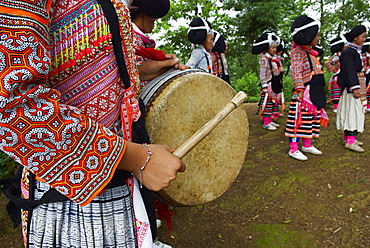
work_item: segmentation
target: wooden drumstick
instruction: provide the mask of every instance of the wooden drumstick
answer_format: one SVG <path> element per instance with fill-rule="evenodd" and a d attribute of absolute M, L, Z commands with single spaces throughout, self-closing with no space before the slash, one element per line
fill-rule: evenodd
<path fill-rule="evenodd" d="M 172 153 L 177 156 L 181 159 L 192 149 L 205 137 L 228 115 L 235 109 L 241 105 L 248 97 L 246 93 L 240 90 L 234 97 L 220 112 L 202 127 L 186 141 Z"/>

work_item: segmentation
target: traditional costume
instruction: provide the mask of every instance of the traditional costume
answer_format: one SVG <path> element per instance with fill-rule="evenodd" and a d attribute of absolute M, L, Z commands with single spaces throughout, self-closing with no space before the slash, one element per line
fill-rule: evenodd
<path fill-rule="evenodd" d="M 341 53 L 347 44 L 347 41 L 343 38 L 339 37 L 330 41 L 330 49 L 333 54 L 324 64 L 328 72 L 332 72 L 334 73 L 330 79 L 328 88 L 329 90 L 329 98 L 330 100 L 333 104 L 333 112 L 337 114 L 337 110 L 340 97 L 341 93 L 341 89 L 338 84 L 337 82 L 338 74 L 340 71 L 340 64 L 339 60 Z"/>
<path fill-rule="evenodd" d="M 370 112 L 370 88 L 369 84 L 370 78 L 370 38 L 367 38 L 365 43 L 364 43 L 362 48 L 363 64 L 363 68 L 366 79 L 366 97 L 367 101 L 366 112 Z"/>
<path fill-rule="evenodd" d="M 193 50 L 189 59 L 186 65 L 193 69 L 198 68 L 210 73 L 213 74 L 212 63 L 212 58 L 209 52 L 203 47 L 202 43 L 206 40 L 207 36 L 213 33 L 212 28 L 210 23 L 202 18 L 194 18 L 190 24 L 190 27 L 188 31 L 188 40 L 199 47 Z"/>
<path fill-rule="evenodd" d="M 355 38 L 366 32 L 365 26 L 359 25 L 354 28 L 349 32 L 345 34 L 345 37 L 349 43 L 349 47 L 343 51 L 340 60 L 341 69 L 338 75 L 338 83 L 342 90 L 342 94 L 339 102 L 336 125 L 337 125 L 337 129 L 344 131 L 345 148 L 358 152 L 364 152 L 363 148 L 358 145 L 362 144 L 356 140 L 357 134 L 363 132 L 364 128 L 365 111 L 364 110 L 364 103 L 366 99 L 364 96 L 366 92 L 366 82 L 363 67 L 363 62 L 361 56 L 361 52 L 362 46 L 353 42 Z M 355 99 L 353 93 L 356 89 L 360 90 L 360 97 Z"/>
<path fill-rule="evenodd" d="M 293 80 L 294 88 L 294 92 L 290 104 L 287 122 L 285 130 L 285 134 L 289 139 L 290 148 L 289 152 L 289 156 L 299 160 L 307 160 L 308 158 L 298 150 L 298 143 L 302 137 L 302 151 L 318 155 L 323 153 L 311 145 L 311 139 L 315 137 L 319 137 L 320 129 L 320 123 L 327 124 L 328 119 L 324 109 L 326 103 L 324 86 L 325 84 L 320 62 L 317 57 L 319 53 L 310 46 L 320 29 L 320 22 L 303 14 L 294 20 L 291 28 L 293 41 L 292 49 L 290 54 L 291 64 L 291 76 Z M 299 97 L 299 92 L 303 92 L 303 98 Z"/>
<path fill-rule="evenodd" d="M 214 45 L 211 51 L 209 51 L 212 63 L 212 74 L 216 76 L 221 77 L 223 69 L 221 58 L 220 54 L 225 51 L 226 46 L 225 41 L 225 40 L 222 35 L 218 32 L 217 31 L 213 31 L 214 43 Z"/>
<path fill-rule="evenodd" d="M 137 18 L 140 13 L 142 13 L 152 18 L 158 19 L 164 17 L 168 12 L 170 8 L 169 1 L 167 0 L 155 1 L 147 6 L 145 1 L 134 0 L 129 7 L 130 7 L 131 11 L 131 18 L 133 21 L 133 28 L 134 32 L 133 39 L 136 56 L 136 64 L 140 65 L 147 61 L 151 59 L 160 60 L 165 60 L 166 58 L 164 55 L 163 51 L 155 49 L 156 45 L 155 41 L 146 35 L 144 30 L 136 24 L 134 20 Z M 150 81 L 140 81 L 141 87 L 143 87 Z M 154 2 L 158 2 L 160 4 L 155 4 Z M 150 6 L 150 8 L 147 7 Z"/>
<path fill-rule="evenodd" d="M 2 103 L 0 107 L 1 117 L 0 141 L 2 150 L 23 166 L 19 174 L 22 186 L 17 190 L 18 180 L 5 180 L 5 193 L 12 201 L 9 209 L 15 222 L 19 221 L 17 211 L 22 208 L 22 224 L 24 241 L 27 247 L 152 247 L 151 229 L 136 179 L 131 178 L 131 173 L 116 169 L 125 151 L 125 140 L 133 140 L 137 137 L 136 130 L 146 128 L 142 126 L 132 129 L 133 125 L 142 125 L 142 118 L 137 97 L 139 86 L 138 71 L 133 63 L 135 54 L 132 45 L 132 28 L 126 3 L 120 0 L 82 0 L 76 1 L 64 0 L 28 2 L 15 0 L 0 2 L 0 74 Z"/>
<path fill-rule="evenodd" d="M 136 21 L 139 20 L 138 24 L 144 26 L 148 23 L 143 23 L 141 18 L 143 14 L 155 19 L 164 17 L 168 12 L 170 8 L 169 4 L 169 0 L 159 0 L 152 2 L 152 6 L 142 1 L 134 0 L 129 7 L 131 11 L 131 17 L 133 28 L 133 40 L 135 52 L 136 64 L 140 65 L 149 60 L 165 60 L 164 52 L 160 50 L 155 49 L 156 45 L 156 42 L 145 34 L 145 30 L 136 24 Z M 156 221 L 161 223 L 161 219 L 156 219 L 156 212 L 161 216 L 161 210 L 156 209 L 158 204 L 166 204 L 164 203 L 159 203 L 151 191 L 141 189 L 143 197 L 145 201 L 150 223 L 152 230 L 152 234 L 154 241 L 154 248 L 169 248 L 172 247 L 159 241 L 157 237 Z M 141 80 L 140 83 L 141 88 L 145 87 L 150 81 Z M 149 140 L 144 143 L 150 143 Z"/>
<path fill-rule="evenodd" d="M 273 45 L 279 46 L 280 42 L 280 38 L 275 35 L 276 34 L 270 32 L 266 32 L 261 35 L 254 43 L 252 49 L 252 54 L 261 54 L 259 62 L 260 66 L 260 81 L 261 89 L 260 112 L 259 110 L 260 117 L 263 122 L 263 127 L 268 130 L 275 130 L 279 125 L 274 122 L 279 116 L 281 116 L 279 107 L 282 102 L 282 75 L 281 58 L 274 54 L 272 56 L 267 50 Z"/>

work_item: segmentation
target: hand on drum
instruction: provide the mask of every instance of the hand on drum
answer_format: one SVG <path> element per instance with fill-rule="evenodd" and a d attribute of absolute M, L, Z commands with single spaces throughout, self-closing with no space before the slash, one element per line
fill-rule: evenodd
<path fill-rule="evenodd" d="M 159 191 L 168 186 L 169 186 L 170 182 L 176 179 L 178 172 L 184 172 L 186 168 L 185 164 L 176 156 L 171 154 L 176 150 L 165 145 L 157 145 L 151 144 L 149 146 L 153 154 L 152 155 L 145 169 L 141 173 L 143 174 L 136 176 L 139 181 L 149 189 L 155 191 Z"/>
<path fill-rule="evenodd" d="M 129 171 L 135 174 L 138 180 L 149 189 L 154 191 L 158 191 L 168 186 L 171 181 L 176 179 L 177 173 L 185 171 L 186 166 L 178 157 L 173 154 L 172 153 L 176 150 L 165 145 L 156 145 L 152 144 L 148 145 L 151 151 L 152 155 L 148 155 L 148 148 L 143 145 L 126 141 L 126 151 L 118 167 L 118 169 Z"/>
<path fill-rule="evenodd" d="M 189 67 L 185 65 L 179 63 L 179 59 L 173 54 L 165 54 L 166 60 L 161 61 L 153 60 L 149 60 L 140 65 L 138 65 L 139 74 L 140 76 L 140 80 L 148 81 L 151 80 L 167 71 L 172 68 L 183 70 L 188 69 Z"/>

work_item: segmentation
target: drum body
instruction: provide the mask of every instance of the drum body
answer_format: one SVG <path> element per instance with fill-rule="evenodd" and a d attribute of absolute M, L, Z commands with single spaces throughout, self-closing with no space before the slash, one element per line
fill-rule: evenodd
<path fill-rule="evenodd" d="M 175 149 L 188 139 L 217 114 L 237 94 L 232 87 L 222 79 L 202 71 L 189 69 L 184 71 L 174 70 L 166 73 L 148 83 L 140 95 L 146 105 L 146 127 L 152 143 L 157 144 L 166 144 Z M 238 175 L 245 159 L 248 145 L 249 127 L 247 115 L 245 108 L 241 106 L 232 112 L 207 136 L 188 153 L 182 159 L 187 167 L 185 172 L 179 173 L 177 179 L 171 182 L 168 187 L 157 193 L 159 199 L 173 206 L 195 206 L 204 204 L 214 200 L 224 193 L 231 185 Z"/>

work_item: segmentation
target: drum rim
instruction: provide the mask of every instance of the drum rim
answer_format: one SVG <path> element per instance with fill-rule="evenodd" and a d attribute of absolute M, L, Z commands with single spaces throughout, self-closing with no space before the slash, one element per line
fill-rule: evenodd
<path fill-rule="evenodd" d="M 152 97 L 158 90 L 163 84 L 178 76 L 182 74 L 189 73 L 193 73 L 197 72 L 208 73 L 203 70 L 199 69 L 193 69 L 179 70 L 173 69 L 164 73 L 150 81 L 143 89 L 140 93 L 139 96 L 143 101 L 146 106 Z"/>
<path fill-rule="evenodd" d="M 199 73 L 194 73 L 187 71 L 182 71 L 182 73 L 172 73 L 173 76 L 169 79 L 162 79 L 166 77 L 160 77 L 160 81 L 164 81 L 160 85 L 156 91 L 152 96 L 146 106 L 148 109 L 148 105 L 151 106 L 151 104 L 156 102 L 156 101 L 161 99 L 161 97 L 157 98 L 156 94 L 159 90 L 171 95 L 172 90 L 177 88 L 177 84 L 181 82 L 176 81 L 179 77 L 183 76 L 192 75 L 189 77 L 197 77 L 197 75 L 203 77 L 207 75 L 211 77 L 215 77 L 215 76 L 206 72 L 202 71 Z M 172 206 L 186 207 L 184 206 L 196 206 L 205 204 L 209 202 L 209 200 L 205 198 L 200 198 L 203 200 L 195 202 L 183 201 L 178 199 L 174 197 L 173 193 L 165 189 L 159 192 L 156 192 L 157 199 Z M 245 136 L 245 148 L 242 153 L 244 154 L 242 156 L 244 159 L 247 153 L 249 130 Z M 228 187 L 225 183 L 225 188 L 214 198 L 210 202 L 216 199 L 220 196 L 227 191 L 231 184 Z M 235 170 L 237 174 L 231 183 L 233 182 L 239 173 L 242 167 L 242 162 L 235 163 L 240 166 Z M 158 114 L 155 110 L 150 116 L 154 115 Z M 174 84 L 168 91 L 167 86 L 171 85 Z M 149 115 L 150 110 L 147 109 L 147 114 Z M 248 122 L 247 114 L 245 117 Z M 229 87 L 229 84 L 224 83 Z M 153 85 L 148 87 L 154 87 Z M 161 100 L 158 104 L 160 105 Z M 185 81 L 189 80 L 189 78 L 186 80 Z"/>

